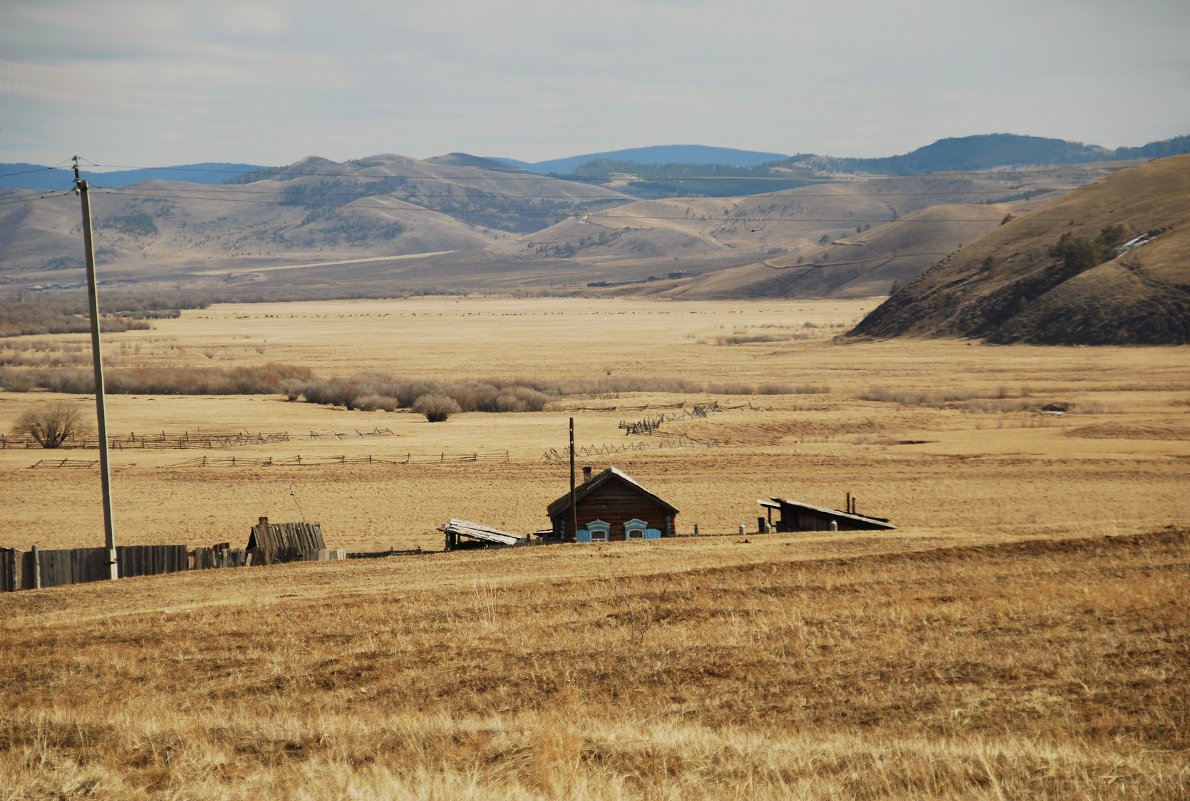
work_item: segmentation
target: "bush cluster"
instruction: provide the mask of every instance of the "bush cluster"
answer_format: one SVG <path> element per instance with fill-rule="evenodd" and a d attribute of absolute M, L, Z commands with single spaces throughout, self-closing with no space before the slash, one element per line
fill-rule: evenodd
<path fill-rule="evenodd" d="M 90 330 L 87 293 L 79 288 L 40 293 L 14 292 L 0 296 L 0 337 L 46 334 L 85 333 Z M 145 330 L 151 328 L 148 319 L 178 315 L 178 309 L 205 307 L 210 299 L 192 294 L 169 296 L 140 295 L 134 292 L 109 292 L 102 296 L 100 328 L 105 332 L 121 332 L 129 330 Z"/>
<path fill-rule="evenodd" d="M 227 395 L 280 394 L 283 387 L 295 381 L 310 381 L 313 372 L 307 367 L 275 363 L 260 366 L 181 368 L 133 368 L 108 370 L 105 374 L 105 389 L 112 394 L 188 395 Z M 71 368 L 52 370 L 40 370 L 25 368 L 0 368 L 0 387 L 8 391 L 28 391 L 38 388 L 68 394 L 90 394 L 95 390 L 93 370 L 88 368 Z"/>
<path fill-rule="evenodd" d="M 405 379 L 378 373 L 361 373 L 345 378 L 312 380 L 306 383 L 288 382 L 283 391 L 292 401 L 302 397 L 308 402 L 362 410 L 393 410 L 399 408 L 416 409 L 417 401 L 425 397 L 447 397 L 458 407 L 453 411 L 473 412 L 516 412 L 541 411 L 552 394 L 524 383 L 493 380 L 443 383 L 430 381 Z"/>

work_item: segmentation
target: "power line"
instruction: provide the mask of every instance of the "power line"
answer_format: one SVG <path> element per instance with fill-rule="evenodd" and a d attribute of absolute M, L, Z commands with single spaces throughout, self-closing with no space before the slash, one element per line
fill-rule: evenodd
<path fill-rule="evenodd" d="M 0 174 L 0 179 L 4 178 L 48 171 L 50 171 L 58 168 L 46 166 L 48 167 L 40 167 L 33 169 Z"/>
<path fill-rule="evenodd" d="M 539 178 L 577 182 L 596 182 L 614 180 L 649 181 L 752 181 L 785 182 L 807 180 L 813 183 L 855 183 L 869 181 L 887 181 L 913 179 L 958 178 L 973 176 L 993 176 L 1007 178 L 1022 175 L 1040 175 L 1092 168 L 1083 164 L 1070 164 L 1040 168 L 1016 167 L 976 171 L 944 171 L 906 175 L 878 175 L 848 174 L 843 178 L 825 176 L 807 179 L 799 176 L 759 175 L 662 175 L 635 174 L 629 179 L 612 179 L 607 176 L 562 175 L 554 173 L 506 172 L 477 167 L 453 165 L 432 165 L 436 167 L 460 170 L 484 170 L 483 180 L 521 180 Z M 435 181 L 437 176 L 389 174 L 381 176 L 361 174 L 366 171 L 391 162 L 384 162 L 380 164 L 359 167 L 349 171 L 329 171 L 301 172 L 293 170 L 291 166 L 240 168 L 212 168 L 181 166 L 144 166 L 91 163 L 95 168 L 146 171 L 181 171 L 247 175 L 272 172 L 288 177 L 418 178 Z M 1126 168 L 1121 164 L 1116 170 Z"/>
<path fill-rule="evenodd" d="M 29 195 L 0 200 L 0 206 L 37 201 L 53 197 L 63 197 L 71 195 L 74 190 L 51 190 L 49 191 L 44 191 L 36 196 Z"/>
<path fill-rule="evenodd" d="M 871 198 L 896 197 L 935 197 L 993 194 L 1004 194 L 1008 192 L 1034 192 L 1038 194 L 1063 190 L 1057 189 L 1032 189 L 1022 186 L 982 189 L 921 191 L 902 191 L 867 193 L 859 192 L 846 193 L 834 192 L 825 193 L 799 192 L 797 198 L 814 197 L 866 197 Z M 523 194 L 512 194 L 475 187 L 466 187 L 483 196 L 498 199 L 554 199 L 584 202 L 666 200 L 678 203 L 694 200 L 719 200 L 715 196 L 629 195 L 584 197 L 567 194 L 552 195 L 539 193 Z M 358 189 L 323 189 L 303 192 L 301 196 L 346 196 L 365 197 L 394 195 L 403 192 L 416 197 L 456 197 L 458 192 L 425 192 L 399 185 L 390 191 L 378 192 L 366 187 Z M 189 193 L 217 191 L 222 194 L 274 196 L 285 190 L 269 189 L 251 189 L 224 184 L 198 187 L 171 187 L 169 191 L 175 193 Z M 289 205 L 311 205 L 296 199 L 283 201 Z M 119 191 L 130 187 L 106 187 L 111 191 Z M 750 195 L 736 197 L 756 197 Z"/>

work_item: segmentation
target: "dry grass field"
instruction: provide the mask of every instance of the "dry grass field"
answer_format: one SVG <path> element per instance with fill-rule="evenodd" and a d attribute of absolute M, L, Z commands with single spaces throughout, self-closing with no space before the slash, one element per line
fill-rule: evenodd
<path fill-rule="evenodd" d="M 645 442 L 646 448 L 580 462 L 621 468 L 679 508 L 679 532 L 754 530 L 758 497 L 777 495 L 835 507 L 852 491 L 862 512 L 893 518 L 897 532 L 730 536 L 645 543 L 566 546 L 217 571 L 7 594 L 0 598 L 0 799 L 743 798 L 1186 798 L 1188 620 L 1185 610 L 1190 562 L 1190 353 L 1186 349 L 998 347 L 928 340 L 838 345 L 833 339 L 875 301 L 670 302 L 495 298 L 427 299 L 212 307 L 105 340 L 116 366 L 197 367 L 291 362 L 328 376 L 374 370 L 421 378 L 532 377 L 540 382 L 657 377 L 657 391 L 563 396 L 538 413 L 458 415 L 437 425 L 409 413 L 347 411 L 267 397 L 112 396 L 110 432 L 290 431 L 290 441 L 232 448 L 113 451 L 116 531 L 121 544 L 242 542 L 255 518 L 319 520 L 330 546 L 359 550 L 442 546 L 434 527 L 454 515 L 524 532 L 546 526 L 545 506 L 568 488 L 566 466 L 542 458 L 566 445 L 567 418 L 575 417 L 580 447 Z M 96 470 L 29 468 L 42 458 L 94 459 L 94 451 L 0 450 L 1 547 L 101 545 Z M 713 401 L 722 411 L 665 424 L 651 437 L 626 437 L 617 423 Z M 0 392 L 0 430 L 26 408 L 59 395 Z M 298 434 L 367 431 L 382 426 L 395 436 L 299 438 Z M 455 462 L 462 454 L 506 452 L 508 461 Z M 202 456 L 250 460 L 235 467 L 195 465 Z M 676 393 L 674 378 L 706 384 L 709 393 Z M 368 457 L 377 463 L 325 464 L 329 457 Z M 684 434 L 703 445 L 660 447 Z M 311 465 L 261 466 L 301 455 Z M 1064 404 L 1066 414 L 1038 413 L 1045 404 Z M 767 384 L 784 393 L 737 394 Z"/>

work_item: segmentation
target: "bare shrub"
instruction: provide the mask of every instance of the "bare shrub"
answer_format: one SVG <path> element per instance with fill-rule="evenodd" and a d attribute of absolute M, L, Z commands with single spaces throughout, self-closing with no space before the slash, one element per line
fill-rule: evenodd
<path fill-rule="evenodd" d="M 829 394 L 831 390 L 829 386 L 815 385 L 796 385 L 773 383 L 765 383 L 756 387 L 755 394 L 762 395 L 786 395 Z"/>
<path fill-rule="evenodd" d="M 0 388 L 12 392 L 28 392 L 36 388 L 37 383 L 33 370 L 16 368 L 0 367 Z"/>
<path fill-rule="evenodd" d="M 354 399 L 353 408 L 363 411 L 375 411 L 379 410 L 392 412 L 400 407 L 396 399 L 390 396 L 369 393 L 360 396 Z"/>
<path fill-rule="evenodd" d="M 191 395 L 273 394 L 282 392 L 282 385 L 288 387 L 294 382 L 312 380 L 310 368 L 280 363 L 268 363 L 261 366 L 186 368 L 133 368 L 109 370 L 104 378 L 107 392 L 118 394 Z M 68 394 L 84 394 L 94 392 L 93 370 L 78 368 L 31 370 L 20 376 L 0 372 L 0 385 L 11 391 L 27 391 L 38 387 Z"/>
<path fill-rule="evenodd" d="M 750 395 L 754 393 L 754 388 L 752 385 L 735 382 L 724 382 L 722 383 L 708 383 L 705 388 L 705 391 L 710 394 L 733 395 Z"/>
<path fill-rule="evenodd" d="M 57 449 L 68 439 L 82 434 L 86 429 L 86 422 L 76 405 L 59 401 L 27 410 L 19 417 L 12 430 L 15 435 L 32 437 L 38 444 L 47 449 Z"/>
<path fill-rule="evenodd" d="M 438 393 L 424 395 L 416 399 L 412 406 L 413 411 L 424 415 L 429 423 L 442 422 L 447 420 L 452 415 L 461 411 L 459 404 L 452 398 L 446 395 Z"/>

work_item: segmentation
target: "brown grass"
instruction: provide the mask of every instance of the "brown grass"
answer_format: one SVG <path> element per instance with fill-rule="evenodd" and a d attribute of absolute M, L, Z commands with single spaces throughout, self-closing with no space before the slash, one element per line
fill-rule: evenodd
<path fill-rule="evenodd" d="M 1190 546 L 1186 532 L 1171 529 L 1147 535 L 1041 540 L 932 538 L 822 536 L 553 547 L 516 552 L 432 556 L 376 564 L 306 565 L 158 578 L 5 596 L 0 647 L 17 657 L 4 672 L 0 775 L 21 798 L 575 798 L 1185 798 L 1187 622 L 1182 610 Z"/>
<path fill-rule="evenodd" d="M 215 571 L 0 596 L 0 799 L 505 798 L 1179 799 L 1188 796 L 1185 765 L 1189 450 L 1184 436 L 1190 365 L 1182 349 L 988 347 L 949 342 L 709 344 L 727 332 L 853 319 L 863 303 L 687 303 L 424 299 L 420 301 L 216 307 L 120 336 L 126 366 L 188 369 L 214 358 L 229 368 L 279 360 L 341 377 L 372 369 L 426 380 L 488 376 L 558 382 L 623 381 L 622 388 L 557 398 L 544 411 L 512 415 L 461 413 L 435 426 L 410 413 L 334 409 L 270 398 L 112 396 L 108 414 L 113 433 L 212 430 L 351 432 L 389 426 L 397 437 L 304 440 L 204 451 L 214 457 L 422 455 L 508 450 L 508 463 L 183 468 L 196 451 L 113 451 L 116 532 L 120 543 L 243 541 L 255 517 L 320 520 L 330 546 L 359 550 L 442 546 L 434 527 L 453 515 L 523 532 L 543 526 L 545 505 L 566 491 L 565 467 L 541 461 L 544 449 L 565 447 L 568 417 L 576 417 L 579 444 L 647 442 L 684 434 L 719 447 L 633 451 L 609 460 L 679 507 L 678 530 L 730 531 L 759 514 L 754 499 L 775 494 L 838 507 L 851 490 L 862 512 L 891 516 L 899 530 L 887 535 L 738 536 Z M 97 474 L 86 470 L 29 470 L 41 451 L 0 450 L 4 526 L 0 547 L 71 547 L 102 542 Z M 753 398 L 694 394 L 636 383 L 652 376 L 793 390 Z M 627 438 L 617 423 L 716 399 L 726 411 L 664 424 L 653 438 Z M 0 392 L 0 429 L 29 407 L 55 394 Z M 862 399 L 876 385 L 890 401 L 916 395 L 954 399 L 930 405 Z M 1036 414 L 1046 404 L 1066 404 L 1066 415 Z"/>

